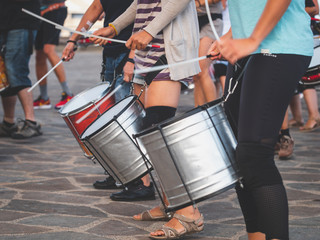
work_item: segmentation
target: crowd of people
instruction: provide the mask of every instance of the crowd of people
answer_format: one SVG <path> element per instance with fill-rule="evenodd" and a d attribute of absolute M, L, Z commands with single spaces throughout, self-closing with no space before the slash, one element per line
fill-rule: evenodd
<path fill-rule="evenodd" d="M 126 41 L 126 45 L 94 37 L 90 39 L 93 43 L 103 46 L 102 61 L 102 81 L 108 82 L 115 88 L 121 84 L 122 89 L 115 94 L 116 103 L 131 93 L 139 95 L 147 113 L 143 121 L 143 127 L 147 128 L 175 116 L 182 85 L 194 82 L 194 103 L 196 107 L 225 96 L 236 80 L 237 86 L 224 105 L 233 132 L 237 139 L 236 158 L 242 180 L 236 184 L 236 191 L 245 222 L 249 240 L 289 240 L 288 217 L 288 202 L 281 176 L 275 164 L 274 153 L 278 152 L 280 159 L 288 159 L 292 156 L 294 143 L 288 128 L 296 126 L 303 132 L 312 131 L 320 127 L 320 116 L 317 103 L 317 94 L 314 87 L 303 87 L 299 82 L 307 70 L 313 54 L 314 42 L 309 20 L 320 12 L 317 0 L 263 0 L 248 2 L 244 0 L 207 0 L 214 27 L 209 22 L 204 0 L 182 0 L 178 2 L 171 0 L 93 0 L 77 27 L 77 31 L 86 32 L 104 14 L 104 27 L 94 32 L 94 35 Z M 51 109 L 46 80 L 40 82 L 40 96 L 34 100 L 30 90 L 29 61 L 34 46 L 36 51 L 36 73 L 38 80 L 48 71 L 47 60 L 54 66 L 61 60 L 70 61 L 76 53 L 77 42 L 81 36 L 77 33 L 71 34 L 60 58 L 55 48 L 59 43 L 59 30 L 22 12 L 23 8 L 63 25 L 67 12 L 64 0 L 28 0 L 14 0 L 0 3 L 0 43 L 10 86 L 1 92 L 1 96 L 4 115 L 0 128 L 0 136 L 21 139 L 42 135 L 41 125 L 35 119 L 34 109 Z M 168 222 L 161 228 L 150 233 L 151 239 L 174 239 L 204 230 L 205 221 L 197 206 L 187 206 L 168 214 L 161 204 L 132 217 L 137 221 L 164 220 Z M 155 190 L 148 174 L 109 196 L 113 201 L 139 201 L 155 199 Z M 55 105 L 56 110 L 62 107 L 74 96 L 66 81 L 64 68 L 61 64 L 54 70 L 62 89 L 61 101 Z M 111 175 L 105 179 L 96 181 L 93 186 L 98 189 L 118 189 L 119 185 Z M 141 70 L 157 65 L 159 61 L 168 63 L 168 67 L 153 74 L 133 74 L 134 70 Z M 15 107 L 18 96 L 26 118 L 18 124 L 15 119 Z M 302 118 L 300 98 L 302 92 L 308 108 L 308 120 L 305 124 Z M 228 7 L 231 26 L 227 32 L 223 31 L 223 12 Z M 199 61 L 188 61 L 208 54 L 212 57 Z M 289 121 L 288 108 L 290 102 L 293 118 Z M 162 192 L 164 204 L 168 205 L 166 194 Z M 219 36 L 219 40 L 215 38 L 214 30 Z M 178 66 L 174 66 L 178 62 L 186 62 Z M 159 45 L 153 49 L 149 44 Z"/>

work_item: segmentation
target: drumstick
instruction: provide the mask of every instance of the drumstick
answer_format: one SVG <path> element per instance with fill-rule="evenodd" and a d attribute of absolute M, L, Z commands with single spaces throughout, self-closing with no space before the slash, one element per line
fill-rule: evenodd
<path fill-rule="evenodd" d="M 115 39 L 103 37 L 95 35 L 82 32 L 75 30 L 73 30 L 58 24 L 54 22 L 40 16 L 23 8 L 22 7 L 22 11 L 32 16 L 48 23 L 54 25 L 57 29 L 64 30 L 68 31 L 72 33 L 76 33 L 80 35 L 82 35 L 86 37 L 90 37 L 97 38 L 105 40 L 112 42 L 116 42 L 125 44 L 126 42 L 127 41 Z M 146 46 L 156 48 L 160 48 L 160 46 L 159 45 L 155 45 L 149 44 Z"/>
<path fill-rule="evenodd" d="M 103 99 L 96 105 L 90 110 L 80 118 L 76 121 L 76 124 L 79 124 L 90 115 L 106 101 L 118 91 L 122 86 L 125 82 L 123 82 L 120 84 L 112 91 Z"/>
<path fill-rule="evenodd" d="M 55 68 L 56 68 L 65 60 L 63 59 L 62 59 L 51 69 L 39 80 L 29 89 L 28 90 L 27 92 L 31 92 L 39 83 L 40 85 L 40 82 L 44 80 L 49 74 L 55 70 Z"/>

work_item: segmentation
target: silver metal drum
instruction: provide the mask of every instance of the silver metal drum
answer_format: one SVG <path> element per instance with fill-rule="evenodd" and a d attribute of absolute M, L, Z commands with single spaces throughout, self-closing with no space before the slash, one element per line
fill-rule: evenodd
<path fill-rule="evenodd" d="M 144 144 L 152 164 L 156 172 L 162 188 L 169 202 L 168 211 L 176 210 L 203 200 L 218 194 L 234 186 L 238 179 L 238 169 L 235 163 L 235 155 L 236 141 L 224 111 L 223 105 L 219 100 L 208 105 L 199 107 L 183 115 L 161 123 L 136 135 L 137 138 Z"/>
<path fill-rule="evenodd" d="M 146 174 L 148 171 L 146 164 L 132 136 L 142 130 L 143 125 L 142 120 L 145 116 L 145 112 L 140 101 L 138 101 L 136 96 L 128 96 L 111 107 L 90 125 L 82 135 L 81 139 L 86 146 L 100 163 L 107 169 L 109 174 L 113 176 L 117 181 L 123 184 L 126 184 L 139 178 Z M 142 152 L 146 152 L 141 144 L 139 144 Z M 148 168 L 151 168 L 150 163 Z"/>

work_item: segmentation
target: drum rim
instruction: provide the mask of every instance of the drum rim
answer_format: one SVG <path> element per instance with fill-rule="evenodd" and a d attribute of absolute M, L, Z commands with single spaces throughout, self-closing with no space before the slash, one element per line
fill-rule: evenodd
<path fill-rule="evenodd" d="M 108 82 L 103 82 L 96 85 L 97 86 L 87 88 L 79 93 L 75 96 L 66 104 L 59 110 L 59 113 L 63 116 L 67 116 L 76 114 L 80 112 L 80 110 L 82 111 L 86 109 L 99 101 L 110 92 L 111 88 L 110 89 L 111 84 Z M 71 103 L 75 101 L 82 95 L 89 90 L 102 85 L 108 85 L 106 89 L 100 94 L 99 98 L 94 101 L 89 102 L 86 104 L 71 111 L 63 113 L 63 109 L 67 107 L 69 102 L 70 103 Z"/>
<path fill-rule="evenodd" d="M 194 108 L 178 116 L 170 118 L 164 121 L 154 125 L 134 135 L 134 136 L 138 138 L 145 135 L 153 132 L 160 128 L 162 128 L 168 126 L 177 122 L 185 118 L 189 117 L 198 113 L 213 106 L 217 105 L 222 103 L 222 98 L 220 98 L 200 106 Z"/>
<path fill-rule="evenodd" d="M 239 179 L 235 179 L 231 184 L 226 186 L 215 192 L 202 197 L 195 200 L 194 199 L 194 203 L 198 203 L 211 198 L 229 190 L 235 187 L 236 183 L 240 180 Z M 179 210 L 188 206 L 192 205 L 193 203 L 190 199 L 189 201 L 185 203 L 175 207 L 170 207 L 170 204 L 165 210 L 166 212 L 170 212 L 174 211 Z"/>
<path fill-rule="evenodd" d="M 106 127 L 110 125 L 111 123 L 115 121 L 114 118 L 105 124 L 103 125 L 94 132 L 87 136 L 83 137 L 84 134 L 96 121 L 98 119 L 108 112 L 108 111 L 114 107 L 119 103 L 130 97 L 132 97 L 131 101 L 127 104 L 130 105 L 137 100 L 138 100 L 138 96 L 136 95 L 131 94 L 126 97 L 122 99 L 112 106 L 106 111 L 102 114 L 94 121 L 87 126 L 87 127 L 79 137 L 81 141 L 88 139 L 92 137 L 96 134 L 101 131 L 101 129 Z M 127 109 L 123 109 L 116 115 L 114 116 L 118 117 Z M 139 101 L 141 104 L 143 106 L 141 102 Z"/>

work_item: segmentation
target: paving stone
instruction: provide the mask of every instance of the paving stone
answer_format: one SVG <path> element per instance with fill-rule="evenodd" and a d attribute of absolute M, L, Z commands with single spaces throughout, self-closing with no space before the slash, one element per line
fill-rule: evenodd
<path fill-rule="evenodd" d="M 19 224 L 5 223 L 0 222 L 0 231 L 1 235 L 8 234 L 30 234 L 34 233 L 47 232 L 49 229 L 42 227 L 32 227 Z"/>
<path fill-rule="evenodd" d="M 39 191 L 60 191 L 73 190 L 77 189 L 77 187 L 73 185 L 66 179 L 56 179 L 52 180 L 42 181 L 34 182 L 30 182 L 22 184 L 14 184 L 10 185 L 11 188 L 27 190 L 35 190 L 35 189 Z"/>
<path fill-rule="evenodd" d="M 87 232 L 92 233 L 94 233 L 101 236 L 109 236 L 113 235 L 118 236 L 129 236 L 136 235 L 147 234 L 147 232 L 143 230 L 137 228 L 133 226 L 129 225 L 124 222 L 112 220 L 103 223 L 99 225 L 88 230 Z"/>
<path fill-rule="evenodd" d="M 33 214 L 27 213 L 23 213 L 14 211 L 10 211 L 2 210 L 0 208 L 0 221 L 11 221 L 26 217 L 33 216 Z"/>
<path fill-rule="evenodd" d="M 121 215 L 125 216 L 132 217 L 132 216 L 149 209 L 142 206 L 137 206 L 137 205 L 133 203 L 117 202 L 111 202 L 108 204 L 102 205 L 98 205 L 96 206 L 111 214 Z"/>
<path fill-rule="evenodd" d="M 38 217 L 34 217 L 22 220 L 19 221 L 20 224 L 32 225 L 41 226 L 45 226 L 49 227 L 56 226 L 70 228 L 78 228 L 84 225 L 86 225 L 93 222 L 94 221 L 98 218 L 79 217 L 80 216 L 74 217 L 62 215 L 49 214 L 47 215 L 43 215 Z"/>
<path fill-rule="evenodd" d="M 19 235 L 15 236 L 8 236 L 0 237 L 1 240 L 18 240 L 16 239 L 23 240 L 72 240 L 111 240 L 110 238 L 102 237 L 97 236 L 93 234 L 80 233 L 69 231 L 67 232 L 59 232 L 49 233 L 35 234 L 23 236 Z"/>
<path fill-rule="evenodd" d="M 17 192 L 12 190 L 7 190 L 4 188 L 0 188 L 0 199 L 11 199 L 15 196 Z"/>
<path fill-rule="evenodd" d="M 80 216 L 104 217 L 108 215 L 96 209 L 84 206 L 77 206 L 62 204 L 55 204 L 26 200 L 12 200 L 8 205 L 4 207 L 4 209 L 9 210 L 14 210 L 35 213 L 45 213 L 50 214 L 48 213 L 62 214 Z"/>
<path fill-rule="evenodd" d="M 97 198 L 95 198 L 87 196 L 83 196 L 80 198 L 79 196 L 68 194 L 49 193 L 47 192 L 24 192 L 21 198 L 27 200 L 31 200 L 42 201 L 60 203 L 67 203 L 80 204 L 93 205 L 97 200 Z"/>

